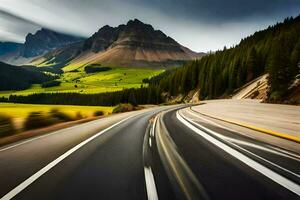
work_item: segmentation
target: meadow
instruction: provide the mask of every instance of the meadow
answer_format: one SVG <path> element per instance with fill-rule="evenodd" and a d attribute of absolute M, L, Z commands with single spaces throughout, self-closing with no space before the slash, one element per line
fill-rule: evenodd
<path fill-rule="evenodd" d="M 94 112 L 97 111 L 102 111 L 107 114 L 111 114 L 114 107 L 94 106 L 83 106 L 61 105 L 48 105 L 28 104 L 24 104 L 4 103 L 0 103 L 0 114 L 8 115 L 9 116 L 13 118 L 22 118 L 27 117 L 29 113 L 34 112 L 43 112 L 45 113 L 49 112 L 54 109 L 58 109 L 60 111 L 70 115 L 71 116 L 75 117 L 78 112 L 79 112 L 85 117 L 89 117 L 93 116 Z"/>
<path fill-rule="evenodd" d="M 35 112 L 42 112 L 43 114 L 47 114 L 51 111 L 54 110 L 58 110 L 63 113 L 64 113 L 73 118 L 77 117 L 80 114 L 83 118 L 92 117 L 96 111 L 101 111 L 105 114 L 111 114 L 113 110 L 115 107 L 93 106 L 83 106 L 61 105 L 48 105 L 28 104 L 24 104 L 4 103 L 0 103 L 0 115 L 8 116 L 12 119 L 14 123 L 17 128 L 22 128 L 23 123 L 26 118 L 30 113 Z"/>
<path fill-rule="evenodd" d="M 164 71 L 163 69 L 144 68 L 114 67 L 111 70 L 107 71 L 100 72 L 88 74 L 81 69 L 72 71 L 66 71 L 62 74 L 58 80 L 62 83 L 58 86 L 50 87 L 46 88 L 42 88 L 40 84 L 34 84 L 29 88 L 25 90 L 17 91 L 0 91 L 0 96 L 7 97 L 12 94 L 17 95 L 26 95 L 36 93 L 42 93 L 65 92 L 73 92 L 85 94 L 99 93 L 117 91 L 127 88 L 137 88 L 141 87 L 143 79 L 158 75 Z"/>

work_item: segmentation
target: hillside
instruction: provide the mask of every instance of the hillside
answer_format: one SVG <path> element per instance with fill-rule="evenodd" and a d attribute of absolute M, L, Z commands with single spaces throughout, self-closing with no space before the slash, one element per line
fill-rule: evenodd
<path fill-rule="evenodd" d="M 268 86 L 268 75 L 266 74 L 257 78 L 234 91 L 231 98 L 234 99 L 258 99 L 263 100 L 267 98 Z"/>
<path fill-rule="evenodd" d="M 52 31 L 47 29 L 41 28 L 43 29 L 39 30 L 34 34 L 29 33 L 26 37 L 26 39 L 22 50 L 20 55 L 26 58 L 38 56 L 55 49 L 83 40 L 82 38 L 77 37 Z"/>
<path fill-rule="evenodd" d="M 58 54 L 54 51 L 48 54 L 47 57 L 39 58 L 44 62 L 36 64 L 43 65 L 53 64 L 54 66 L 61 65 L 67 62 L 64 60 L 70 61 L 68 65 L 65 69 L 65 71 L 73 70 L 88 64 L 100 64 L 118 66 L 135 66 L 139 67 L 146 66 L 169 66 L 182 64 L 185 61 L 201 57 L 203 54 L 199 54 L 192 51 L 176 42 L 175 40 L 167 36 L 163 32 L 154 29 L 151 25 L 146 24 L 136 19 L 135 20 L 131 20 L 125 25 L 121 25 L 117 27 L 104 26 L 97 32 L 89 38 L 85 40 L 83 44 L 73 48 L 73 51 L 77 50 L 77 53 L 71 54 L 59 62 L 52 62 L 58 57 L 63 57 L 60 55 L 66 55 L 67 49 L 61 49 Z"/>
<path fill-rule="evenodd" d="M 8 63 L 15 65 L 22 65 L 30 63 L 35 58 L 54 50 L 54 51 L 60 48 L 64 48 L 67 46 L 72 46 L 72 44 L 78 42 L 83 41 L 83 38 L 78 37 L 66 34 L 60 33 L 50 30 L 42 28 L 42 29 L 33 34 L 29 33 L 26 37 L 24 44 L 22 44 L 7 42 L 0 43 L 0 61 Z"/>
<path fill-rule="evenodd" d="M 31 86 L 31 84 L 35 84 L 42 83 L 54 79 L 50 76 L 46 75 L 45 74 L 35 70 L 32 70 L 32 68 L 26 67 L 14 66 L 10 65 L 0 62 L 0 91 L 11 90 L 18 90 L 25 89 Z"/>
<path fill-rule="evenodd" d="M 40 67 L 41 70 L 53 72 L 59 74 L 63 73 L 64 72 L 60 69 L 63 67 L 67 65 L 71 60 L 77 56 L 79 52 L 78 49 L 82 47 L 83 43 L 84 42 L 75 42 L 64 47 L 58 48 L 47 53 L 40 57 L 38 57 L 32 60 L 30 64 L 35 66 Z"/>
<path fill-rule="evenodd" d="M 222 97 L 230 95 L 235 89 L 239 88 L 260 76 L 267 73 L 269 74 L 268 81 L 269 90 L 267 100 L 273 102 L 283 101 L 289 94 L 289 89 L 295 78 L 299 74 L 300 56 L 300 17 L 295 18 L 287 18 L 284 22 L 271 26 L 264 30 L 257 32 L 241 41 L 238 45 L 232 48 L 220 50 L 213 54 L 208 55 L 199 60 L 188 63 L 182 68 L 177 69 L 175 72 L 163 78 L 158 85 L 162 92 L 167 92 L 170 96 L 175 96 L 179 94 L 188 94 L 189 91 L 197 89 L 200 90 L 200 99 L 210 99 Z"/>

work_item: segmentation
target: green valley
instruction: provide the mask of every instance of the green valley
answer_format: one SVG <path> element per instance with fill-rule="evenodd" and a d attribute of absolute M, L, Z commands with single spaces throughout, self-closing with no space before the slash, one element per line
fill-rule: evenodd
<path fill-rule="evenodd" d="M 27 95 L 35 93 L 42 93 L 65 92 L 73 92 L 87 94 L 108 92 L 115 91 L 119 91 L 125 88 L 137 88 L 141 87 L 143 79 L 152 77 L 157 75 L 163 72 L 165 70 L 162 68 L 148 68 L 112 67 L 111 70 L 107 71 L 92 73 L 86 73 L 82 68 L 61 74 L 57 80 L 62 83 L 58 86 L 42 88 L 42 84 L 32 84 L 30 88 L 24 90 L 16 91 L 4 91 L 0 92 L 0 96 L 8 97 L 10 94 L 17 95 Z"/>

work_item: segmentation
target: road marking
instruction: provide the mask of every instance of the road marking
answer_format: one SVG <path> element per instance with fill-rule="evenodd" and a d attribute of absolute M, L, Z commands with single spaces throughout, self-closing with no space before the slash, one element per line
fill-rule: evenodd
<path fill-rule="evenodd" d="M 152 147 L 152 141 L 150 136 L 149 139 L 149 147 Z"/>
<path fill-rule="evenodd" d="M 292 153 L 288 151 L 275 146 L 271 146 L 269 147 L 279 152 L 281 152 L 287 154 L 291 156 L 293 156 L 298 159 L 300 159 L 300 155 L 298 154 Z M 300 163 L 300 160 L 299 161 Z"/>
<path fill-rule="evenodd" d="M 225 139 L 229 141 L 229 142 L 244 146 L 246 146 L 254 148 L 267 152 L 278 155 L 284 157 L 294 160 L 298 162 L 300 162 L 300 160 L 296 154 L 295 157 L 290 155 L 287 155 L 287 154 L 274 149 L 271 147 L 265 148 L 267 147 L 262 146 L 252 143 L 244 141 L 231 138 L 227 138 Z"/>
<path fill-rule="evenodd" d="M 143 151 L 144 161 L 144 173 L 145 177 L 146 189 L 148 200 L 158 200 L 158 196 L 155 182 L 154 177 L 150 164 L 147 164 L 150 166 L 146 166 L 145 163 L 145 148 L 147 148 L 147 145 L 145 145 L 147 134 L 147 132 L 144 137 Z M 154 119 L 152 127 L 150 128 L 150 132 L 148 140 L 149 146 L 150 147 L 152 146 L 151 141 L 151 137 L 154 137 L 154 129 L 156 125 L 157 115 Z"/>
<path fill-rule="evenodd" d="M 104 133 L 118 125 L 127 120 L 133 117 L 134 116 L 130 116 L 114 124 L 98 133 L 80 143 L 63 154 L 44 167 L 27 179 L 20 184 L 0 199 L 3 200 L 9 200 L 11 199 L 27 187 L 40 177 L 67 157 L 83 146 L 96 138 Z"/>
<path fill-rule="evenodd" d="M 158 200 L 157 190 L 156 187 L 154 178 L 151 167 L 144 167 L 145 178 L 146 184 L 146 188 L 147 192 L 148 200 Z"/>
<path fill-rule="evenodd" d="M 187 199 L 192 199 L 191 195 L 190 194 L 188 187 L 187 189 L 187 184 L 184 184 L 184 180 L 186 179 L 183 177 L 182 173 L 180 173 L 178 168 L 180 168 L 175 164 L 176 162 L 172 158 L 171 153 L 172 155 L 170 148 L 168 148 L 166 143 L 165 143 L 162 135 L 160 129 L 161 131 L 160 125 L 161 127 L 160 123 L 159 126 L 157 136 L 157 141 L 161 141 L 156 143 L 159 144 L 157 145 L 161 144 L 162 149 L 169 164 L 171 169 L 175 175 L 175 177 L 178 183 L 183 191 L 183 192 L 186 196 Z"/>
<path fill-rule="evenodd" d="M 205 116 L 218 120 L 233 124 L 250 129 L 257 131 L 274 136 L 278 137 L 292 141 L 299 143 L 300 143 L 300 137 L 294 136 L 286 133 L 282 133 L 270 130 L 263 128 L 257 127 L 253 125 L 246 124 L 244 123 L 231 120 L 218 118 L 195 111 L 196 112 Z"/>
<path fill-rule="evenodd" d="M 163 112 L 159 117 L 157 124 L 156 134 L 157 148 L 162 161 L 165 166 L 165 170 L 172 172 L 174 178 L 186 199 L 190 200 L 193 199 L 204 199 L 202 200 L 210 199 L 204 188 L 186 162 L 183 158 L 178 151 L 178 148 L 173 140 L 169 134 L 168 131 L 163 122 L 163 117 L 165 113 Z"/>
<path fill-rule="evenodd" d="M 235 139 L 224 136 L 218 133 L 214 132 L 210 130 L 211 133 L 220 138 L 227 141 L 229 143 L 239 149 L 252 155 L 280 169 L 297 177 L 298 178 L 300 178 L 300 175 L 272 162 L 262 157 L 257 155 L 246 149 L 238 145 L 239 144 L 249 146 L 255 148 L 262 150 L 279 155 L 298 161 L 300 160 L 296 158 L 289 155 L 285 155 L 284 153 L 278 152 L 272 149 L 270 149 L 254 144 L 240 140 Z M 201 125 L 197 123 L 196 123 L 191 120 L 191 122 L 197 126 L 203 127 L 205 127 Z M 190 114 L 197 116 L 195 114 L 191 113 Z M 207 119 L 202 118 L 205 120 Z M 207 120 L 208 122 L 210 121 L 208 120 Z M 199 118 L 201 118 L 200 116 Z M 217 123 L 216 125 L 218 125 Z M 221 125 L 220 127 L 222 127 Z M 236 144 L 237 142 L 238 144 Z"/>
<path fill-rule="evenodd" d="M 298 161 L 300 161 L 300 156 L 297 154 L 287 151 L 277 148 L 276 148 L 272 146 L 268 146 L 268 148 L 264 146 L 261 146 L 247 142 L 240 140 L 235 139 L 225 136 L 219 134 L 219 136 L 226 140 L 236 143 L 240 143 L 239 144 L 248 146 L 262 150 L 275 154 L 282 156 Z M 189 111 L 185 111 L 187 112 L 191 115 L 195 116 L 195 117 L 207 122 L 215 126 L 219 127 L 223 129 L 228 130 L 235 133 L 237 131 L 235 130 L 216 123 L 210 120 L 206 119 L 202 117 L 198 114 L 193 113 L 194 111 L 192 110 L 193 112 Z M 255 139 L 254 137 L 253 139 Z"/>
<path fill-rule="evenodd" d="M 248 157 L 236 150 L 224 143 L 216 139 L 203 131 L 200 130 L 190 123 L 192 121 L 187 118 L 180 115 L 178 111 L 177 110 L 176 115 L 177 119 L 189 128 L 202 137 L 213 144 L 229 154 L 233 156 L 250 167 L 254 169 L 270 179 L 296 194 L 300 197 L 300 187 L 299 185 L 275 172 Z M 205 130 L 211 133 L 215 134 L 215 132 L 208 129 L 200 125 L 199 126 Z"/>

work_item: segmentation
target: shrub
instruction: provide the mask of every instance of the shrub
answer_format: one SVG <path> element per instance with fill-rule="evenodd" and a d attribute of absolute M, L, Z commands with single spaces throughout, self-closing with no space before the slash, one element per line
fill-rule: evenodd
<path fill-rule="evenodd" d="M 8 98 L 2 97 L 0 97 L 0 102 L 8 102 Z"/>
<path fill-rule="evenodd" d="M 40 86 L 43 88 L 47 88 L 51 87 L 58 86 L 62 83 L 61 82 L 56 80 L 52 80 L 52 81 L 45 82 Z"/>
<path fill-rule="evenodd" d="M 113 113 L 119 113 L 132 111 L 134 110 L 134 106 L 131 104 L 119 104 L 113 111 Z"/>
<path fill-rule="evenodd" d="M 101 67 L 101 65 L 89 65 L 84 68 L 84 69 L 86 73 L 91 73 L 100 72 L 112 70 L 111 69 L 110 67 Z"/>
<path fill-rule="evenodd" d="M 12 121 L 10 117 L 2 115 L 0 115 L 0 137 L 11 135 L 15 133 L 15 129 Z"/>
<path fill-rule="evenodd" d="M 69 71 L 70 73 L 79 72 L 79 70 L 78 69 L 74 69 L 74 70 Z"/>
<path fill-rule="evenodd" d="M 79 119 L 77 120 L 82 119 L 85 117 L 81 114 L 82 113 L 78 111 L 76 114 L 76 119 Z"/>
<path fill-rule="evenodd" d="M 51 125 L 52 125 L 58 122 L 58 120 L 49 116 L 46 116 L 44 113 L 40 112 L 31 112 L 25 120 L 24 124 L 24 128 L 25 130 L 29 130 L 37 128 L 45 127 Z"/>
<path fill-rule="evenodd" d="M 95 111 L 94 114 L 94 116 L 102 116 L 106 114 L 104 112 L 99 110 L 100 111 Z"/>
<path fill-rule="evenodd" d="M 71 121 L 72 119 L 72 117 L 68 115 L 67 114 L 62 112 L 57 109 L 52 109 L 50 112 L 50 117 L 54 118 L 60 121 Z"/>

